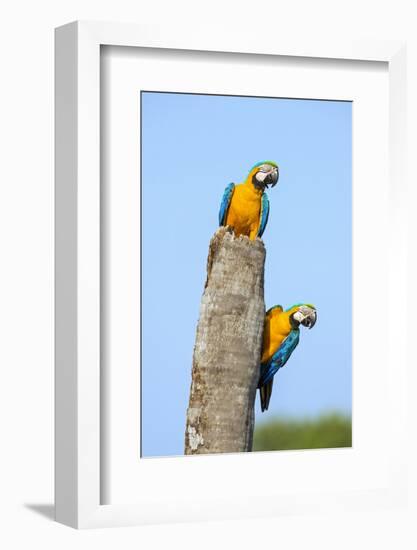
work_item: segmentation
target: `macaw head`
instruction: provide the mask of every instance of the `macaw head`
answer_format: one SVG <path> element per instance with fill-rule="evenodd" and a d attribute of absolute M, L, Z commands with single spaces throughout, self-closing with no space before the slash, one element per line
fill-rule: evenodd
<path fill-rule="evenodd" d="M 253 166 L 250 171 L 247 178 L 246 182 L 253 184 L 256 189 L 263 191 L 269 186 L 273 187 L 277 184 L 279 176 L 279 167 L 275 162 L 271 161 L 262 161 Z"/>
<path fill-rule="evenodd" d="M 290 312 L 290 320 L 291 324 L 294 328 L 298 328 L 300 324 L 310 329 L 315 325 L 317 318 L 317 312 L 315 307 L 311 304 L 298 304 L 286 310 Z"/>

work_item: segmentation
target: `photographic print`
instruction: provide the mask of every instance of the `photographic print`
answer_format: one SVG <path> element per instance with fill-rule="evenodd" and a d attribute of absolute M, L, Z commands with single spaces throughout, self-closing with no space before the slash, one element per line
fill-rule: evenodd
<path fill-rule="evenodd" d="M 263 451 L 350 447 L 352 440 L 352 103 L 347 101 L 295 99 L 144 91 L 140 92 L 141 128 L 141 457 L 149 457 Z"/>

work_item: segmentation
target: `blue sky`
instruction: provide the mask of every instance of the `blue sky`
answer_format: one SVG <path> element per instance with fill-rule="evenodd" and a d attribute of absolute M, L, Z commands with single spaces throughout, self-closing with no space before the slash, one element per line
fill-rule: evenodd
<path fill-rule="evenodd" d="M 285 307 L 301 302 L 314 303 L 318 311 L 318 322 L 311 331 L 302 330 L 300 343 L 287 365 L 276 377 L 269 410 L 261 416 L 257 397 L 256 419 L 258 423 L 276 416 L 313 416 L 329 410 L 351 413 L 351 245 L 352 107 L 350 102 L 259 98 L 142 92 L 142 456 L 183 454 L 185 418 L 191 379 L 192 355 L 200 302 L 205 279 L 208 244 L 217 227 L 219 206 L 224 189 L 229 182 L 241 183 L 254 163 L 266 159 L 275 160 L 280 166 L 279 184 L 268 192 L 271 210 L 268 225 L 263 237 L 267 250 L 265 273 L 265 300 L 267 308 L 279 303 Z"/>

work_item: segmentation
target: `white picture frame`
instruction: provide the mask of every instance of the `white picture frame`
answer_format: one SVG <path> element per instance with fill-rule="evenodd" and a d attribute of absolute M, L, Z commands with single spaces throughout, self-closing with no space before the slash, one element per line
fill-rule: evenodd
<path fill-rule="evenodd" d="M 186 37 L 169 28 L 107 23 L 75 22 L 56 29 L 56 423 L 56 520 L 76 528 L 116 526 L 167 521 L 258 516 L 339 506 L 341 510 L 349 506 L 396 505 L 404 500 L 406 487 L 403 430 L 397 430 L 396 444 L 389 457 L 391 474 L 385 489 L 364 491 L 357 495 L 343 494 L 304 495 L 288 494 L 284 502 L 273 502 L 266 512 L 234 495 L 227 501 L 206 500 L 196 507 L 192 501 L 179 502 L 178 495 L 167 493 L 163 502 L 146 495 L 147 505 L 128 504 L 101 504 L 101 447 L 100 358 L 100 110 L 100 49 L 102 45 L 250 54 L 343 60 L 380 61 L 388 63 L 389 79 L 389 121 L 390 193 L 393 197 L 391 235 L 389 246 L 390 279 L 405 297 L 406 268 L 404 248 L 391 243 L 405 242 L 406 224 L 406 184 L 404 172 L 405 130 L 405 45 L 400 42 L 376 41 L 328 43 L 307 41 L 290 44 L 265 35 L 243 34 L 217 29 L 214 37 L 210 29 L 192 28 Z M 403 427 L 406 413 L 403 405 L 406 383 L 406 351 L 399 353 L 395 379 L 390 379 L 389 404 L 396 413 L 395 422 Z"/>

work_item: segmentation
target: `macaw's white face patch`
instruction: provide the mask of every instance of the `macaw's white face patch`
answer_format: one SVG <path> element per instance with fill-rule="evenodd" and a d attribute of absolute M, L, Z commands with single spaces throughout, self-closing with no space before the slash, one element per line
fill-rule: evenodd
<path fill-rule="evenodd" d="M 267 175 L 267 172 L 260 171 L 256 174 L 256 178 L 259 182 L 263 182 Z"/>

